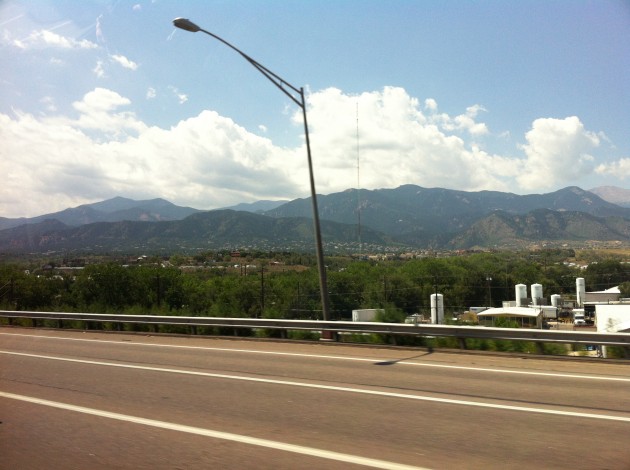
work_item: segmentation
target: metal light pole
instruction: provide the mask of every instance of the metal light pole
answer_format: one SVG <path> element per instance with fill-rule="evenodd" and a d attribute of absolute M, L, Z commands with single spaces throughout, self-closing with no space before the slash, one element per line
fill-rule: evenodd
<path fill-rule="evenodd" d="M 192 32 L 196 32 L 200 31 L 216 39 L 235 51 L 245 59 L 302 109 L 303 115 L 309 173 L 316 247 L 317 263 L 318 267 L 323 321 L 330 321 L 328 291 L 325 267 L 324 263 L 322 241 L 313 170 L 304 93 L 304 89 L 295 87 L 225 40 L 218 36 L 208 31 L 201 28 L 197 25 L 189 20 L 184 18 L 176 18 L 173 22 L 174 26 L 181 29 Z"/>
<path fill-rule="evenodd" d="M 489 274 L 486 278 L 488 289 L 488 294 L 489 308 L 492 308 L 492 304 L 491 287 L 492 277 L 489 276 Z"/>

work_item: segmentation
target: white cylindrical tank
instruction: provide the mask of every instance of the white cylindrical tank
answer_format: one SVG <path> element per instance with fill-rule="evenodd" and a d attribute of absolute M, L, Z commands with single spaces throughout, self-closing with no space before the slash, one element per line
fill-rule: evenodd
<path fill-rule="evenodd" d="M 525 306 L 524 301 L 527 297 L 527 286 L 524 284 L 517 284 L 515 287 L 515 294 L 516 306 L 519 307 Z"/>
<path fill-rule="evenodd" d="M 577 278 L 576 281 L 576 291 L 577 307 L 583 307 L 583 303 L 585 298 L 586 289 L 585 291 L 585 279 L 583 278 Z"/>
<path fill-rule="evenodd" d="M 442 294 L 431 294 L 430 300 L 431 310 L 431 324 L 442 324 L 444 321 L 444 303 Z"/>
<path fill-rule="evenodd" d="M 552 306 L 557 308 L 561 305 L 562 301 L 562 296 L 558 294 L 554 294 L 552 295 L 551 296 L 551 304 Z"/>
<path fill-rule="evenodd" d="M 531 287 L 531 296 L 533 305 L 540 305 L 542 304 L 541 300 L 543 296 L 543 286 L 540 284 L 532 284 Z"/>

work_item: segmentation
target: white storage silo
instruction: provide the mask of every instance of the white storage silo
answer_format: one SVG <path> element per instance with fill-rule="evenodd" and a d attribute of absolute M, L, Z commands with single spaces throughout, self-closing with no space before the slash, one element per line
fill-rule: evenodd
<path fill-rule="evenodd" d="M 582 308 L 585 297 L 586 290 L 585 289 L 585 279 L 583 278 L 577 278 L 576 281 L 576 291 L 577 307 Z"/>
<path fill-rule="evenodd" d="M 525 303 L 525 299 L 527 299 L 527 286 L 524 284 L 517 284 L 515 287 L 515 294 L 516 306 L 519 307 L 525 306 L 524 303 Z"/>
<path fill-rule="evenodd" d="M 531 296 L 533 305 L 542 305 L 543 291 L 543 286 L 540 284 L 532 284 L 531 287 Z"/>
<path fill-rule="evenodd" d="M 551 296 L 551 304 L 552 306 L 557 308 L 561 305 L 562 301 L 562 296 L 558 294 L 554 294 L 552 295 Z"/>
<path fill-rule="evenodd" d="M 430 298 L 431 312 L 431 324 L 442 324 L 444 321 L 444 303 L 442 294 L 431 294 Z"/>

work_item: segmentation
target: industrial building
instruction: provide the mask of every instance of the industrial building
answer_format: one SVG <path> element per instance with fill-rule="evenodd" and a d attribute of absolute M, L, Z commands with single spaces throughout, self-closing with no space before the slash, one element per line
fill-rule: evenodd
<path fill-rule="evenodd" d="M 618 287 L 596 292 L 586 292 L 584 278 L 577 278 L 575 301 L 565 301 L 559 294 L 550 295 L 551 305 L 546 305 L 546 299 L 543 295 L 543 285 L 534 283 L 530 288 L 530 297 L 527 297 L 527 286 L 521 284 L 515 285 L 515 301 L 504 302 L 503 306 L 499 308 L 491 308 L 477 314 L 480 325 L 495 326 L 497 318 L 508 318 L 518 323 L 521 327 L 532 328 L 543 328 L 548 321 L 573 322 L 577 312 L 583 315 L 584 321 L 576 324 L 593 325 L 597 327 L 598 332 L 617 332 L 630 331 L 630 299 L 620 299 L 620 291 Z"/>

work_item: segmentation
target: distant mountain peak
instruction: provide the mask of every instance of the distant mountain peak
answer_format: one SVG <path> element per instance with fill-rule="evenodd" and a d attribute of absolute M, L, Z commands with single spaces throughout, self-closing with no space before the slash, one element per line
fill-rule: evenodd
<path fill-rule="evenodd" d="M 619 205 L 623 207 L 630 207 L 630 189 L 627 189 L 614 186 L 602 186 L 588 190 L 590 192 L 611 203 Z"/>
<path fill-rule="evenodd" d="M 25 224 L 36 224 L 48 219 L 57 220 L 68 226 L 80 226 L 96 222 L 114 222 L 126 220 L 135 221 L 157 221 L 180 220 L 194 213 L 199 212 L 199 210 L 187 207 L 181 207 L 161 198 L 139 201 L 119 196 L 91 204 L 85 204 L 72 208 L 68 208 L 58 212 L 30 218 L 10 219 L 0 219 L 0 230 L 19 226 Z"/>
<path fill-rule="evenodd" d="M 225 209 L 257 213 L 261 213 L 275 209 L 280 206 L 289 202 L 289 200 L 261 200 L 251 203 L 242 203 L 232 206 L 223 209 Z"/>

